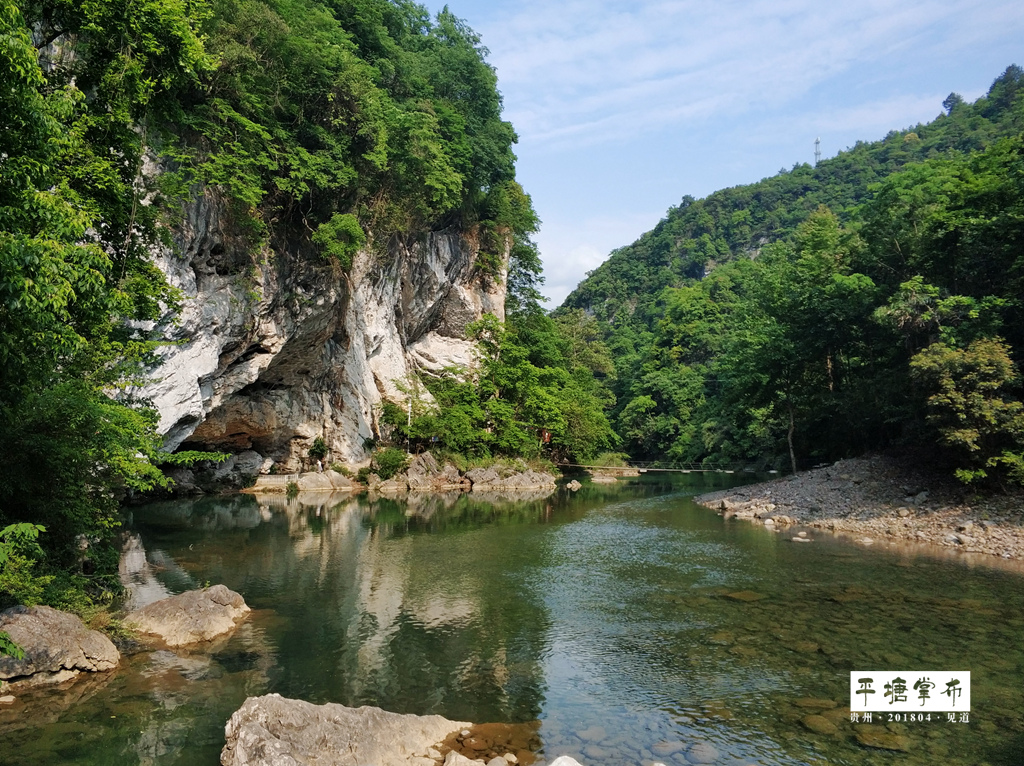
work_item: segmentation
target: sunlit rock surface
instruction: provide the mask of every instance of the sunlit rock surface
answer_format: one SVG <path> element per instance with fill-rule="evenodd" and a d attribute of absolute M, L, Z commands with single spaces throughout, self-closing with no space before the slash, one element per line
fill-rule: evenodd
<path fill-rule="evenodd" d="M 367 456 L 364 441 L 378 436 L 377 423 L 383 396 L 403 402 L 402 386 L 414 370 L 474 365 L 473 345 L 465 339 L 465 325 L 488 313 L 504 318 L 507 253 L 497 275 L 486 276 L 476 267 L 477 245 L 458 231 L 426 232 L 405 242 L 394 241 L 383 254 L 369 249 L 358 254 L 347 272 L 299 242 L 286 237 L 255 253 L 249 240 L 237 233 L 225 204 L 209 191 L 186 207 L 184 222 L 174 232 L 176 247 L 158 254 L 157 262 L 184 297 L 183 310 L 169 333 L 176 343 L 164 347 L 150 382 L 139 394 L 151 400 L 161 416 L 159 427 L 168 448 L 211 449 L 246 455 L 243 465 L 231 464 L 224 473 L 263 472 L 271 459 L 285 472 L 300 470 L 315 438 L 324 438 L 334 461 L 361 462 Z"/>
<path fill-rule="evenodd" d="M 231 632 L 251 612 L 241 595 L 222 585 L 216 585 L 205 589 L 190 591 L 154 602 L 125 616 L 125 622 L 142 633 L 155 636 L 171 647 L 182 646 L 210 640 Z"/>
<path fill-rule="evenodd" d="M 11 689 L 66 682 L 84 672 L 107 671 L 117 666 L 120 658 L 118 650 L 106 636 L 94 630 L 89 630 L 78 617 L 46 606 L 14 606 L 0 613 L 0 631 L 6 632 L 24 651 L 24 657 L 20 660 L 10 656 L 0 656 L 0 679 L 9 683 Z"/>
<path fill-rule="evenodd" d="M 221 754 L 222 766 L 282 766 L 286 764 L 319 764 L 323 766 L 435 766 L 436 761 L 427 753 L 451 734 L 471 725 L 437 716 L 420 716 L 391 713 L 374 707 L 351 708 L 336 704 L 316 705 L 271 694 L 260 697 L 251 697 L 232 715 L 225 728 L 226 742 Z"/>
<path fill-rule="evenodd" d="M 554 477 L 548 474 L 530 470 L 512 473 L 507 475 L 493 467 L 487 468 L 474 469 L 467 472 L 466 476 L 472 483 L 473 492 L 509 489 L 524 489 L 528 490 L 546 488 L 554 489 L 556 485 Z"/>

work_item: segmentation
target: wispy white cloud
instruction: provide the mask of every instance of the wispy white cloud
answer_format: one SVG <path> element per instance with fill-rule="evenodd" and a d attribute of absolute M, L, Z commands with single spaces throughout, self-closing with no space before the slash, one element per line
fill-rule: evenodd
<path fill-rule="evenodd" d="M 564 299 L 590 271 L 596 268 L 606 259 L 611 248 L 625 245 L 634 241 L 639 233 L 651 228 L 663 216 L 663 212 L 621 212 L 617 215 L 603 215 L 574 220 L 568 223 L 560 221 L 545 225 L 537 238 L 538 244 L 545 255 L 545 283 L 542 291 L 551 306 L 558 306 Z"/>
<path fill-rule="evenodd" d="M 993 32 L 991 24 L 999 24 L 1002 34 L 1024 30 L 1024 16 L 1015 2 L 989 2 L 981 9 L 975 2 L 919 0 L 822 3 L 818 0 L 721 0 L 712 4 L 694 0 L 631 2 L 608 1 L 555 3 L 548 0 L 527 0 L 491 19 L 482 30 L 506 96 L 507 113 L 526 145 L 556 149 L 565 144 L 608 142 L 698 120 L 711 120 L 784 105 L 848 69 L 907 50 L 937 45 L 950 57 Z M 957 35 L 935 35 L 935 28 L 956 23 Z"/>
<path fill-rule="evenodd" d="M 615 247 L 627 244 L 657 223 L 666 207 L 688 193 L 699 196 L 728 185 L 753 181 L 795 161 L 811 161 L 816 134 L 826 158 L 859 139 L 870 140 L 935 117 L 948 90 L 959 89 L 966 99 L 976 98 L 999 72 L 988 68 L 1024 62 L 1024 12 L 1016 0 L 836 0 L 427 0 L 436 11 L 446 3 L 480 33 L 498 73 L 506 110 L 519 135 L 520 178 L 534 195 L 544 226 L 538 236 L 547 276 L 546 291 L 555 305 Z"/>

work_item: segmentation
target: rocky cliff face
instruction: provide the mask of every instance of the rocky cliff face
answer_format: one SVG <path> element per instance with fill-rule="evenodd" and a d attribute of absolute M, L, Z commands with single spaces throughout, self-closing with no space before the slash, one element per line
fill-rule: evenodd
<path fill-rule="evenodd" d="M 253 256 L 251 243 L 237 233 L 227 206 L 209 191 L 189 205 L 175 235 L 175 248 L 159 254 L 158 263 L 184 297 L 184 307 L 171 334 L 176 344 L 164 348 L 143 394 L 159 410 L 166 448 L 214 449 L 236 455 L 220 471 L 256 472 L 273 461 L 283 470 L 297 470 L 315 438 L 322 437 L 331 450 L 331 459 L 357 463 L 367 458 L 364 441 L 376 435 L 381 399 L 405 400 L 398 386 L 415 370 L 472 364 L 474 346 L 464 339 L 465 326 L 488 312 L 503 319 L 506 267 L 495 277 L 486 277 L 475 267 L 477 251 L 474 241 L 457 231 L 428 232 L 414 241 L 392 243 L 385 254 L 361 250 L 347 272 L 308 249 L 287 240 L 273 242 L 258 258 Z"/>

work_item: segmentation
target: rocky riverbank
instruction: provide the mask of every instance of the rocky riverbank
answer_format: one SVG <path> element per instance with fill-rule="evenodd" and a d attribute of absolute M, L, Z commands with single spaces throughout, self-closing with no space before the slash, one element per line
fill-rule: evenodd
<path fill-rule="evenodd" d="M 373 473 L 369 474 L 365 485 L 351 480 L 332 470 L 315 473 L 259 476 L 254 486 L 243 491 L 257 494 L 287 491 L 289 485 L 293 483 L 298 491 L 348 491 L 359 492 L 365 490 L 381 494 L 395 494 L 426 492 L 470 491 L 475 492 L 554 490 L 556 486 L 555 477 L 548 473 L 535 471 L 518 460 L 510 464 L 501 463 L 485 468 L 474 468 L 463 473 L 449 463 L 439 464 L 428 451 L 412 458 L 406 470 L 385 480 Z"/>
<path fill-rule="evenodd" d="M 799 542 L 813 540 L 813 532 L 793 535 L 794 525 L 850 537 L 864 545 L 887 541 L 907 541 L 1024 561 L 1024 493 L 1017 491 L 1008 494 L 982 495 L 949 479 L 887 456 L 871 456 L 840 461 L 834 465 L 767 482 L 699 495 L 695 501 L 728 517 L 743 519 L 773 528 Z"/>

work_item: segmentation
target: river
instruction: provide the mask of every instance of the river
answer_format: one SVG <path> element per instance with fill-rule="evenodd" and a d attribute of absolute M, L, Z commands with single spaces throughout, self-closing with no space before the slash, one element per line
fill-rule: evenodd
<path fill-rule="evenodd" d="M 694 504 L 689 497 L 739 477 L 688 475 L 673 482 L 655 476 L 532 499 L 477 498 L 472 495 L 426 496 L 402 500 L 308 496 L 270 500 L 241 496 L 161 503 L 132 510 L 123 567 L 140 601 L 218 582 L 242 593 L 254 614 L 232 637 L 196 653 L 140 652 L 124 659 L 118 671 L 77 683 L 68 694 L 29 696 L 17 711 L 0 712 L 0 760 L 5 764 L 217 764 L 226 720 L 247 696 L 274 692 L 319 703 L 372 704 L 397 712 L 438 713 L 457 720 L 539 722 L 545 759 L 569 753 L 588 766 L 689 765 L 686 749 L 700 742 L 703 755 L 724 766 L 933 764 L 1009 766 L 1024 763 L 1024 584 L 1018 573 L 941 559 L 908 549 L 874 551 L 823 538 L 803 545 L 758 526 L 726 520 Z M 904 753 L 863 747 L 849 719 L 849 676 L 850 670 L 971 671 L 970 720 L 891 723 L 877 713 L 872 723 L 907 747 Z M 817 712 L 837 730 L 811 731 L 803 721 Z M 805 698 L 833 701 L 834 709 L 816 709 Z"/>

